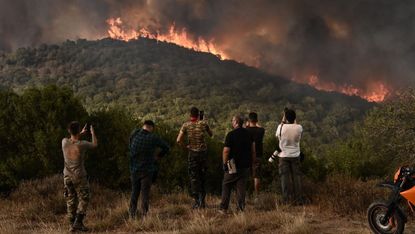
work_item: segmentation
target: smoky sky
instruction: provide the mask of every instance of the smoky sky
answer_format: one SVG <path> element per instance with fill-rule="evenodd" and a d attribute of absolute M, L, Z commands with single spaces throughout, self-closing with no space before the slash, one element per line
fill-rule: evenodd
<path fill-rule="evenodd" d="M 341 86 L 350 86 L 360 88 L 362 93 L 373 91 L 380 82 L 393 89 L 397 89 L 413 85 L 415 72 L 415 1 L 409 0 L 283 0 L 118 0 L 0 0 L 0 50 L 12 50 L 24 46 L 34 46 L 44 43 L 55 43 L 70 39 L 84 38 L 93 40 L 108 36 L 106 19 L 121 17 L 125 28 L 134 29 L 146 28 L 151 31 L 166 32 L 173 23 L 177 29 L 186 29 L 190 36 L 212 41 L 231 58 L 249 65 L 257 66 L 269 72 L 303 82 L 309 75 L 316 75 L 321 81 Z"/>

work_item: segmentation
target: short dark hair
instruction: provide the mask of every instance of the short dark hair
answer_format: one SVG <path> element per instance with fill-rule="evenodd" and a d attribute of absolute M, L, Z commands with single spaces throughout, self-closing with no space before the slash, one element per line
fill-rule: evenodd
<path fill-rule="evenodd" d="M 75 121 L 73 121 L 69 123 L 67 128 L 70 134 L 72 135 L 76 135 L 80 133 L 80 126 L 79 122 Z"/>
<path fill-rule="evenodd" d="M 291 109 L 287 109 L 283 112 L 285 112 L 285 116 L 286 120 L 290 123 L 294 123 L 294 122 L 296 119 L 296 112 L 293 110 Z"/>
<path fill-rule="evenodd" d="M 153 127 L 155 126 L 155 123 L 151 120 L 145 120 L 144 122 L 144 126 L 145 125 Z"/>
<path fill-rule="evenodd" d="M 191 117 L 198 117 L 199 115 L 199 109 L 197 107 L 193 107 L 190 109 L 190 113 Z"/>
<path fill-rule="evenodd" d="M 245 119 L 243 115 L 235 115 L 234 117 L 236 121 L 236 122 L 240 128 L 241 127 L 242 127 L 244 123 L 244 121 Z"/>
<path fill-rule="evenodd" d="M 249 113 L 248 117 L 251 122 L 258 122 L 258 117 L 257 113 L 253 112 Z"/>

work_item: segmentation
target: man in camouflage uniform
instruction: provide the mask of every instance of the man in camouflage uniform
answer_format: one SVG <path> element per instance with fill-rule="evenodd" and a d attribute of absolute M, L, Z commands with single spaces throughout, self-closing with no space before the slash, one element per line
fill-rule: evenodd
<path fill-rule="evenodd" d="M 194 209 L 201 208 L 205 208 L 205 198 L 206 194 L 205 187 L 205 178 L 207 167 L 206 163 L 207 157 L 207 145 L 205 141 L 205 132 L 210 136 L 214 135 L 213 134 L 208 125 L 207 122 L 201 119 L 199 110 L 195 107 L 192 107 L 190 111 L 190 121 L 184 123 L 180 130 L 179 134 L 177 138 L 177 143 L 183 146 L 183 139 L 186 134 L 189 142 L 186 147 L 188 150 L 188 169 L 190 180 L 190 189 L 192 197 L 195 199 L 195 203 L 193 206 Z"/>
<path fill-rule="evenodd" d="M 64 159 L 64 186 L 65 190 L 64 194 L 67 205 L 67 212 L 70 225 L 70 231 L 88 231 L 88 229 L 84 226 L 83 221 L 89 201 L 90 193 L 89 188 L 89 184 L 86 171 L 84 166 L 85 152 L 89 149 L 97 147 L 97 139 L 93 128 L 91 125 L 90 130 L 92 137 L 92 142 L 80 140 L 81 135 L 84 135 L 87 131 L 86 125 L 80 132 L 80 124 L 77 122 L 71 122 L 68 127 L 68 131 L 70 134 L 70 138 L 64 138 L 62 141 L 62 148 Z"/>

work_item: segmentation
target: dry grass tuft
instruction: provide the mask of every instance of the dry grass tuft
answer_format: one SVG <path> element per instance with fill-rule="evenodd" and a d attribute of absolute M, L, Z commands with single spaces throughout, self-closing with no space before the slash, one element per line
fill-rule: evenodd
<path fill-rule="evenodd" d="M 364 215 L 370 203 L 377 200 L 387 197 L 387 194 L 391 192 L 389 190 L 376 188 L 376 184 L 380 181 L 371 181 L 365 182 L 340 175 L 329 177 L 325 183 L 316 185 L 313 189 L 314 192 L 312 196 L 313 203 L 318 204 L 325 212 L 329 211 L 335 213 L 343 215 L 350 215 L 357 214 Z"/>
<path fill-rule="evenodd" d="M 218 212 L 219 196 L 207 196 L 207 202 L 208 208 L 203 210 L 191 210 L 192 200 L 186 193 L 168 194 L 161 194 L 155 186 L 152 191 L 149 215 L 135 220 L 129 220 L 128 213 L 129 193 L 123 193 L 103 188 L 94 183 L 91 184 L 91 200 L 86 219 L 86 225 L 94 232 L 118 232 L 131 233 L 135 232 L 190 233 L 201 233 L 205 234 L 219 233 L 319 233 L 327 228 L 322 220 L 339 223 L 330 224 L 329 227 L 347 224 L 347 222 L 332 220 L 332 216 L 338 214 L 354 214 L 364 212 L 369 203 L 365 204 L 376 195 L 370 188 L 375 182 L 366 183 L 359 181 L 348 181 L 344 178 L 332 179 L 321 185 L 313 185 L 309 182 L 307 189 L 315 205 L 299 206 L 278 205 L 279 195 L 272 193 L 261 193 L 256 200 L 248 199 L 245 212 L 241 213 L 231 209 L 229 214 L 222 215 Z M 13 192 L 9 198 L 0 200 L 0 233 L 58 233 L 67 232 L 69 227 L 66 222 L 65 213 L 66 208 L 63 196 L 63 186 L 62 177 L 58 175 L 40 180 L 28 181 L 24 182 Z M 367 228 L 364 220 L 353 227 L 354 233 L 363 233 Z M 231 207 L 236 207 L 233 199 Z M 341 229 L 332 229 L 334 233 Z M 349 217 L 356 218 L 355 214 Z"/>

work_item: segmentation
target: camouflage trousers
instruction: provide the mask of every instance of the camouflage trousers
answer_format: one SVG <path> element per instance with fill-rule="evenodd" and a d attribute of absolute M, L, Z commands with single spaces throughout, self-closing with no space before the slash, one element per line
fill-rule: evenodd
<path fill-rule="evenodd" d="M 206 196 L 205 185 L 205 180 L 207 167 L 206 163 L 207 155 L 207 151 L 195 152 L 197 151 L 189 151 L 188 158 L 188 170 L 190 181 L 190 190 L 191 196 L 197 200 L 204 200 L 205 196 Z"/>
<path fill-rule="evenodd" d="M 64 176 L 64 196 L 66 201 L 67 207 L 67 214 L 69 219 L 74 218 L 76 214 L 85 214 L 89 202 L 90 196 L 90 191 L 88 179 L 85 177 L 75 180 L 68 176 Z"/>

